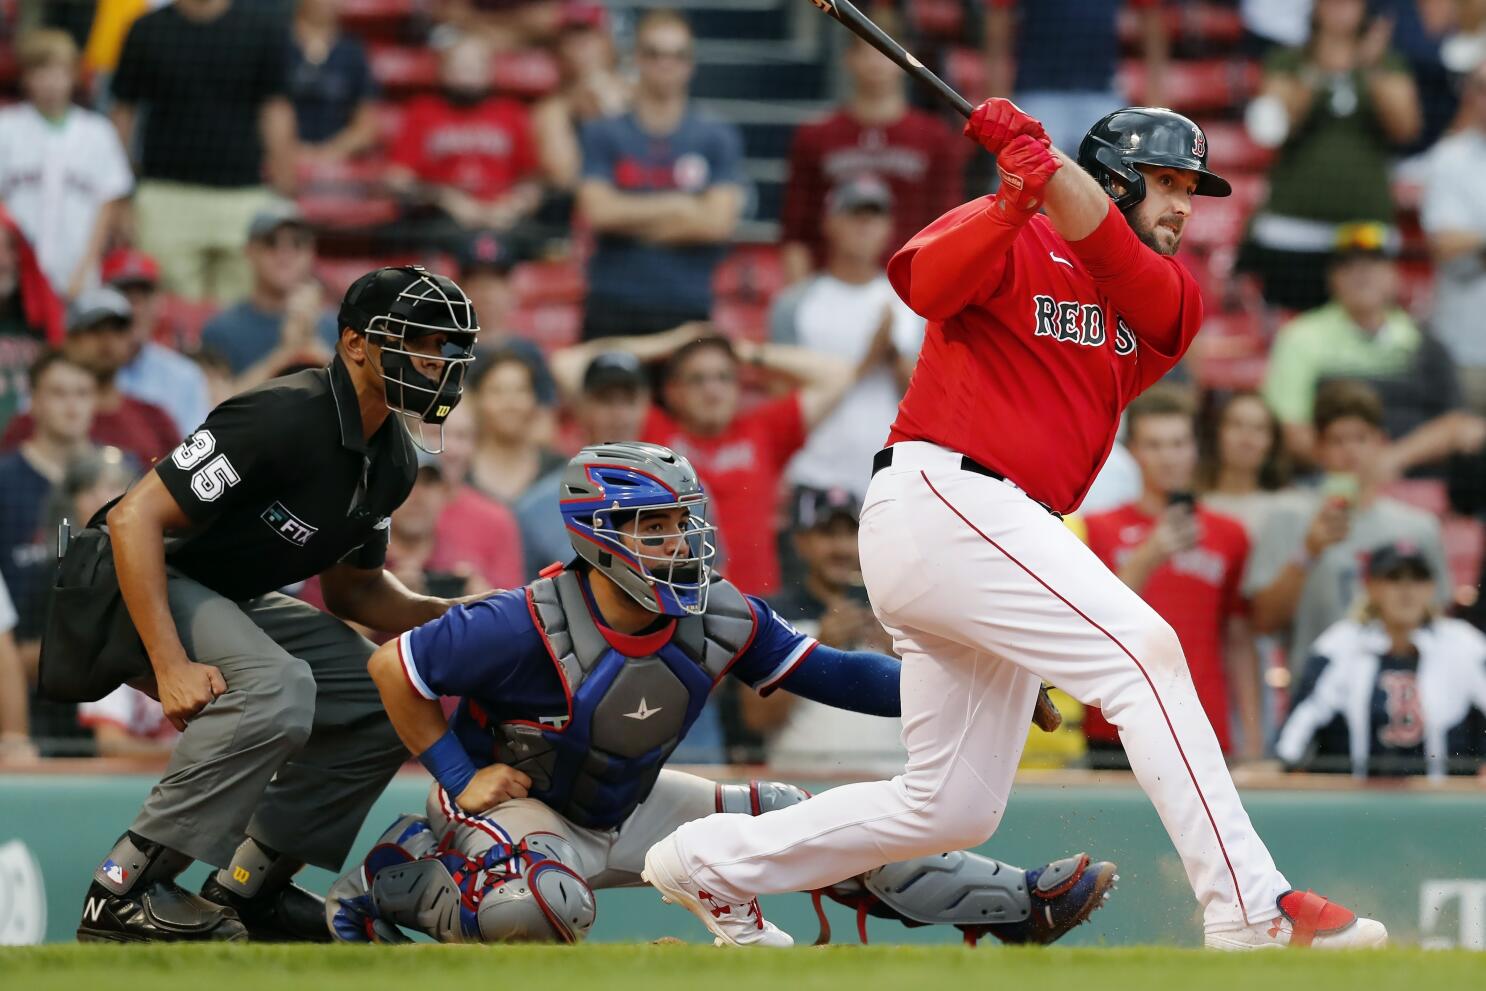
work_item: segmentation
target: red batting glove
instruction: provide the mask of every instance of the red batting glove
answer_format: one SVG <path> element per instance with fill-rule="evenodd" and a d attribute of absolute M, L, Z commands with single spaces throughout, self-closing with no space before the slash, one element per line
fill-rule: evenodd
<path fill-rule="evenodd" d="M 1051 153 L 1050 148 L 1031 135 L 1020 135 L 1010 141 L 998 156 L 997 165 L 1001 183 L 996 199 L 997 206 L 1011 219 L 1019 223 L 1033 216 L 1044 202 L 1046 186 L 1063 163 Z"/>
<path fill-rule="evenodd" d="M 969 118 L 964 130 L 965 135 L 975 141 L 993 155 L 999 155 L 1004 147 L 1014 138 L 1020 135 L 1029 135 L 1047 145 L 1051 142 L 1039 121 L 1028 115 L 1009 99 L 1001 98 L 991 98 L 979 105 Z"/>

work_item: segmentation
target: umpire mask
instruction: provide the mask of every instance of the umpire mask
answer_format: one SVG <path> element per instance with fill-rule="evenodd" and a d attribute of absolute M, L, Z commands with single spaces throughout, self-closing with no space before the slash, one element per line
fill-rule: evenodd
<path fill-rule="evenodd" d="M 418 447 L 431 455 L 442 451 L 442 424 L 459 402 L 479 328 L 473 306 L 461 288 L 450 279 L 416 266 L 380 268 L 359 278 L 349 288 L 339 310 L 339 324 L 359 331 L 380 348 L 380 368 L 388 407 L 405 419 Z M 432 377 L 419 368 L 419 363 L 438 365 Z M 430 444 L 425 432 L 427 426 L 436 427 L 436 439 Z M 435 348 L 433 340 L 444 338 Z"/>

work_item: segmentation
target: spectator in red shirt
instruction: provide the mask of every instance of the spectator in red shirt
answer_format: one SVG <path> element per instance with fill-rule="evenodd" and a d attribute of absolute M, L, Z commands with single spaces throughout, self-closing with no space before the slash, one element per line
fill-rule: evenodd
<path fill-rule="evenodd" d="M 1128 447 L 1142 470 L 1143 493 L 1137 502 L 1087 518 L 1087 542 L 1096 555 L 1174 627 L 1182 643 L 1198 696 L 1226 754 L 1232 752 L 1229 711 L 1234 704 L 1242 724 L 1242 756 L 1248 760 L 1262 755 L 1258 697 L 1259 683 L 1258 660 L 1240 589 L 1250 545 L 1242 524 L 1196 504 L 1192 495 L 1197 459 L 1195 416 L 1185 393 L 1159 384 L 1132 402 L 1127 411 Z M 1117 732 L 1096 708 L 1089 707 L 1083 724 L 1094 766 L 1127 766 Z"/>
<path fill-rule="evenodd" d="M 473 37 L 463 37 L 445 51 L 441 65 L 441 93 L 416 97 L 407 104 L 400 133 L 393 144 L 387 180 L 394 190 L 434 211 L 430 230 L 445 238 L 458 232 L 447 227 L 465 230 L 480 228 L 508 229 L 533 211 L 539 203 L 538 160 L 526 110 L 520 103 L 491 94 L 492 58 L 486 44 Z"/>
<path fill-rule="evenodd" d="M 80 294 L 69 315 L 68 334 L 65 349 L 69 359 L 93 373 L 98 383 L 97 403 L 90 437 L 97 444 L 114 446 L 133 456 L 141 465 L 148 466 L 174 448 L 182 438 L 169 414 L 157 405 L 130 397 L 119 390 L 115 380 L 119 370 L 133 357 L 132 312 L 127 301 L 116 289 L 102 287 Z M 29 439 L 35 430 L 35 421 L 29 412 L 14 417 L 0 438 L 0 449 L 10 450 Z"/>
<path fill-rule="evenodd" d="M 861 175 L 875 175 L 890 185 L 894 207 L 894 229 L 882 256 L 882 263 L 920 229 L 963 201 L 963 169 L 967 145 L 938 118 L 909 106 L 902 70 L 867 44 L 853 39 L 843 61 L 850 87 L 844 105 L 822 120 L 799 127 L 794 136 L 782 215 L 783 262 L 791 283 L 802 278 L 824 263 L 824 206 L 828 192 L 845 181 Z M 897 36 L 890 11 L 873 13 L 883 29 Z"/>
<path fill-rule="evenodd" d="M 553 369 L 561 387 L 570 395 L 578 391 L 572 370 L 586 368 L 593 355 L 623 350 L 644 361 L 666 360 L 661 395 L 666 408 L 651 408 L 639 439 L 669 447 L 690 459 L 711 498 L 712 520 L 718 528 L 723 573 L 743 591 L 764 596 L 779 586 L 776 527 L 783 470 L 813 428 L 836 405 L 853 380 L 853 367 L 842 359 L 796 347 L 729 340 L 711 333 L 704 324 L 687 324 L 661 334 L 593 340 L 554 356 Z M 795 389 L 744 411 L 740 372 L 745 364 L 793 382 Z"/>

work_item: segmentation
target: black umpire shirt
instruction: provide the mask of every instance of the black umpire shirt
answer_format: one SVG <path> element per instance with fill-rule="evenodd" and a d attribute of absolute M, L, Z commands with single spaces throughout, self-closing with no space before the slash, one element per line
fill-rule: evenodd
<path fill-rule="evenodd" d="M 361 416 L 350 374 L 338 355 L 328 368 L 304 371 L 276 379 L 222 402 L 172 454 L 155 467 L 158 475 L 192 523 L 191 529 L 168 538 L 167 565 L 228 598 L 242 601 L 307 579 L 342 561 L 360 568 L 376 568 L 384 564 L 391 512 L 405 500 L 414 485 L 417 463 L 412 441 L 398 414 L 391 413 L 368 443 L 364 438 Z"/>

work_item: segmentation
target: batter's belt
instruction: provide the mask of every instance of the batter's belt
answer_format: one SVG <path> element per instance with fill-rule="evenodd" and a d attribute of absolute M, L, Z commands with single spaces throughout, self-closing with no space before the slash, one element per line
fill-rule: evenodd
<path fill-rule="evenodd" d="M 962 456 L 959 465 L 960 470 L 978 474 L 1013 485 L 1025 493 L 1025 490 L 1001 473 L 983 465 L 967 456 Z M 894 456 L 894 448 L 890 446 L 879 451 L 873 458 L 872 473 L 874 475 L 893 464 Z M 1053 516 L 1062 519 L 1062 514 L 1052 509 L 1042 502 L 1034 500 Z"/>

